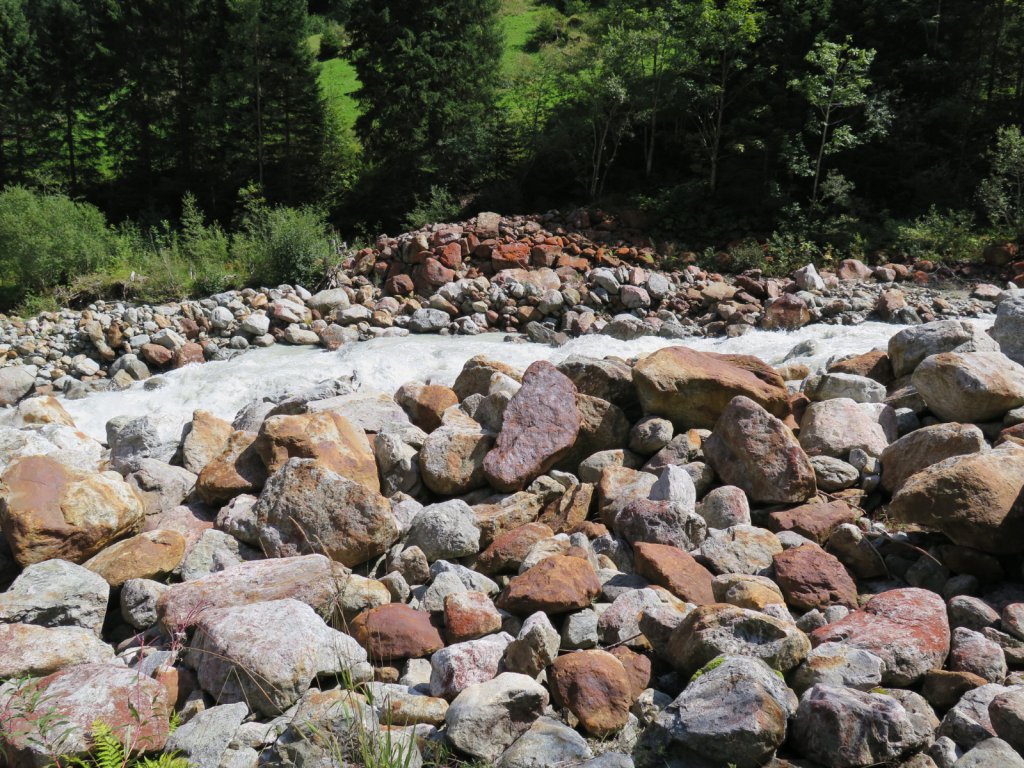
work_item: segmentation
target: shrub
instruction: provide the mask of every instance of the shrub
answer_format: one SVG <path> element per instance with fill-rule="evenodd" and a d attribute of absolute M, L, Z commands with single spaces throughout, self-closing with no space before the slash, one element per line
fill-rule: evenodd
<path fill-rule="evenodd" d="M 435 223 L 452 221 L 458 218 L 462 207 L 446 187 L 436 186 L 431 186 L 429 195 L 424 201 L 417 194 L 414 207 L 405 217 L 404 224 L 408 229 L 413 230 Z"/>
<path fill-rule="evenodd" d="M 67 283 L 75 276 L 107 267 L 116 260 L 119 247 L 116 233 L 108 226 L 102 213 L 92 205 L 72 201 L 64 195 L 34 192 L 16 185 L 0 191 L 0 273 L 6 281 L 16 282 L 21 293 L 41 293 L 55 286 Z"/>
<path fill-rule="evenodd" d="M 996 137 L 996 145 L 989 153 L 991 173 L 980 185 L 978 195 L 992 224 L 1003 229 L 1008 237 L 1016 237 L 1024 232 L 1024 136 L 1017 125 L 999 127 Z"/>
<path fill-rule="evenodd" d="M 934 205 L 928 213 L 908 223 L 897 224 L 893 247 L 915 260 L 922 259 L 945 261 L 964 261 L 978 258 L 982 249 L 982 240 L 975 230 L 974 216 L 971 212 L 948 210 L 941 213 Z"/>

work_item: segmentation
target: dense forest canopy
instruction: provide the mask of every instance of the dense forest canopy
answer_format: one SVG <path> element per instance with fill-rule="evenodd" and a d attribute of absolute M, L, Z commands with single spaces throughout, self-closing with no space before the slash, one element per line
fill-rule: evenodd
<path fill-rule="evenodd" d="M 1013 0 L 265 0 L 0 0 L 0 184 L 94 203 L 110 221 L 177 232 L 186 194 L 198 215 L 240 232 L 254 202 L 314 212 L 347 235 L 492 209 L 510 212 L 592 203 L 647 212 L 651 226 L 694 247 L 780 232 L 823 247 L 868 248 L 889 245 L 909 226 L 954 238 L 983 226 L 1014 238 L 1020 223 L 1024 149 L 1018 128 L 1024 105 L 1024 3 Z M 351 80 L 347 88 L 330 80 L 339 72 Z"/>

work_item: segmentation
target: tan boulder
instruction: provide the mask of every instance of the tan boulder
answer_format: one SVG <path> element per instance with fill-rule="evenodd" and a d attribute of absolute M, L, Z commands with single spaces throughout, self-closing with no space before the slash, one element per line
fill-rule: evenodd
<path fill-rule="evenodd" d="M 887 510 L 891 519 L 943 532 L 955 543 L 995 554 L 1006 554 L 1024 551 L 1024 446 L 1009 442 L 990 451 L 953 457 L 937 463 L 910 477 L 894 497 Z"/>
<path fill-rule="evenodd" d="M 0 501 L 0 525 L 13 555 L 22 567 L 55 558 L 81 563 L 118 539 L 141 530 L 145 514 L 143 502 L 136 491 L 116 472 L 84 472 L 66 467 L 51 457 L 29 456 L 13 461 L 2 475 L 3 492 Z"/>
<path fill-rule="evenodd" d="M 292 458 L 315 459 L 329 469 L 374 491 L 380 492 L 380 484 L 372 448 L 365 432 L 353 426 L 346 418 L 334 411 L 290 416 L 273 416 L 264 421 L 254 446 L 271 475 Z"/>
<path fill-rule="evenodd" d="M 17 407 L 17 419 L 21 425 L 40 425 L 55 424 L 74 428 L 76 426 L 72 418 L 55 397 L 48 395 L 29 398 L 20 402 Z"/>
<path fill-rule="evenodd" d="M 179 565 L 184 557 L 187 540 L 180 532 L 169 530 L 156 530 L 142 533 L 113 544 L 83 563 L 84 567 L 100 575 L 113 587 L 119 587 L 131 579 L 144 579 L 159 580 L 165 577 Z"/>
<path fill-rule="evenodd" d="M 188 433 L 182 442 L 182 463 L 185 468 L 197 475 L 215 458 L 223 452 L 233 432 L 231 424 L 204 410 L 195 410 Z"/>
<path fill-rule="evenodd" d="M 941 461 L 955 456 L 982 452 L 988 448 L 984 435 L 978 427 L 972 424 L 944 423 L 925 427 L 911 432 L 892 443 L 884 450 L 880 458 L 882 469 L 881 483 L 891 493 L 895 493 L 915 474 Z"/>
<path fill-rule="evenodd" d="M 465 400 L 469 395 L 478 393 L 486 396 L 489 392 L 491 379 L 494 373 L 501 373 L 517 381 L 522 381 L 522 372 L 504 363 L 490 359 L 483 355 L 473 357 L 467 361 L 452 387 L 460 401 Z"/>
<path fill-rule="evenodd" d="M 459 400 L 455 392 L 451 388 L 438 385 L 426 385 L 414 382 L 403 385 L 395 394 L 395 401 L 405 410 L 413 424 L 429 434 L 441 425 L 444 412 L 447 408 L 458 404 Z"/>
<path fill-rule="evenodd" d="M 267 477 L 267 470 L 254 445 L 257 435 L 251 432 L 235 431 L 230 436 L 222 453 L 208 462 L 197 479 L 196 489 L 200 497 L 209 505 L 219 507 L 241 494 L 257 494 L 263 486 Z"/>
<path fill-rule="evenodd" d="M 773 415 L 783 419 L 789 412 L 788 394 L 783 379 L 769 365 L 752 356 L 700 352 L 684 347 L 669 347 L 649 355 L 638 362 L 634 368 L 634 381 L 645 413 L 669 418 L 677 429 L 712 428 L 735 396 L 745 396 L 757 403 Z"/>
<path fill-rule="evenodd" d="M 1024 404 L 1024 367 L 999 352 L 946 352 L 926 358 L 913 372 L 912 382 L 932 412 L 947 421 L 962 422 L 982 422 L 1000 419 L 1010 410 Z"/>

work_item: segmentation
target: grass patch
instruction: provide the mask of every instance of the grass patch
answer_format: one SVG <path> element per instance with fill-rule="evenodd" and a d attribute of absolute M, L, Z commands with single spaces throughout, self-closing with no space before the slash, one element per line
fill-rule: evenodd
<path fill-rule="evenodd" d="M 503 0 L 499 18 L 504 37 L 504 47 L 502 59 L 502 70 L 505 75 L 514 74 L 520 65 L 520 55 L 531 55 L 526 50 L 527 43 L 537 28 L 546 11 L 531 0 Z"/>

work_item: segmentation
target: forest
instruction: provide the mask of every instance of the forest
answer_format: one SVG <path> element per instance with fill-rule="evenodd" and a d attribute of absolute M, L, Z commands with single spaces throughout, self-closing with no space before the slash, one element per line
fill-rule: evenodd
<path fill-rule="evenodd" d="M 1013 0 L 42 0 L 0 0 L 0 278 L 3 304 L 40 300 L 63 286 L 65 299 L 94 296 L 132 272 L 161 272 L 146 288 L 155 295 L 208 291 L 252 281 L 315 280 L 342 243 L 489 209 L 512 214 L 587 206 L 634 213 L 654 236 L 694 249 L 755 241 L 804 262 L 839 251 L 867 257 L 882 248 L 935 259 L 971 259 L 992 239 L 1016 240 L 1024 218 L 1024 144 L 1019 127 L 1024 106 L 1024 3 Z"/>

